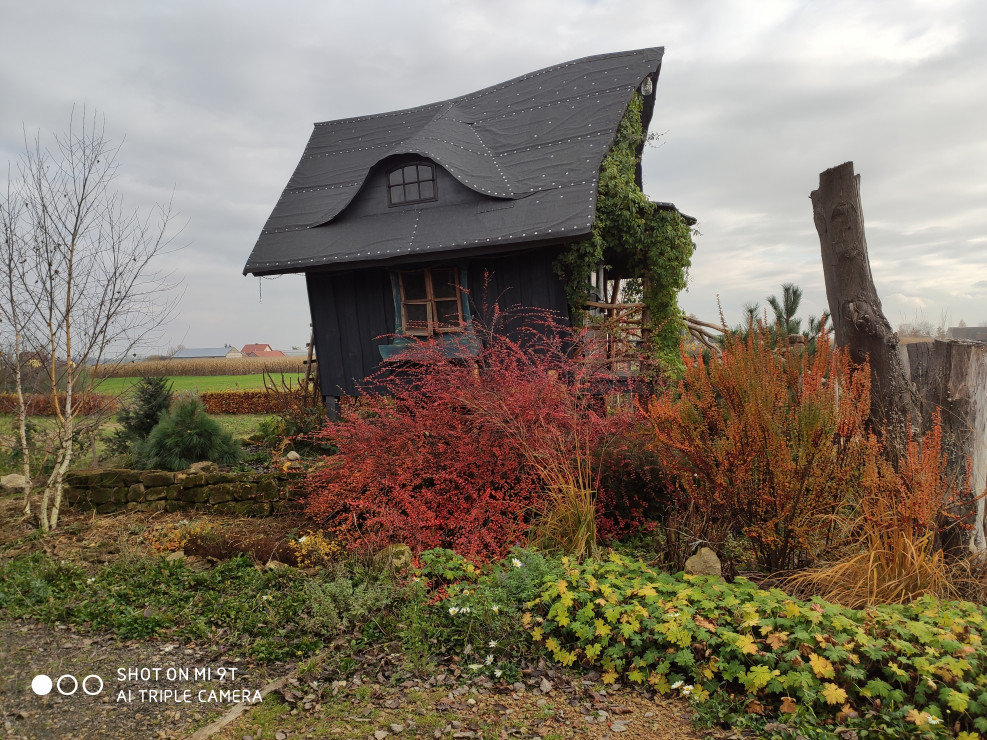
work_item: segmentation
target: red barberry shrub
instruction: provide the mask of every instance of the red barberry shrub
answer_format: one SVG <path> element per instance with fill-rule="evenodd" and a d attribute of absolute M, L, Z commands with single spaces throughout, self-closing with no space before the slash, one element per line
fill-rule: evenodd
<path fill-rule="evenodd" d="M 811 353 L 799 348 L 786 351 L 771 348 L 765 328 L 756 325 L 745 338 L 729 335 L 721 358 L 685 358 L 686 372 L 676 392 L 653 399 L 647 409 L 655 448 L 667 475 L 704 522 L 747 536 L 761 567 L 774 571 L 809 560 L 826 545 L 834 514 L 853 502 L 877 454 L 874 442 L 864 430 L 869 411 L 869 368 L 852 366 L 847 353 L 830 347 L 828 337 L 822 336 Z"/>
<path fill-rule="evenodd" d="M 586 338 L 545 315 L 501 315 L 495 311 L 492 321 L 465 334 L 417 342 L 370 380 L 362 403 L 344 406 L 341 420 L 327 425 L 313 437 L 336 446 L 338 454 L 326 458 L 306 477 L 310 514 L 324 521 L 354 547 L 377 547 L 400 540 L 416 551 L 447 546 L 468 558 L 483 559 L 504 555 L 511 546 L 527 539 L 531 522 L 549 514 L 549 503 L 568 481 L 581 485 L 591 500 L 589 533 L 595 546 L 596 501 L 602 452 L 618 437 L 638 413 L 633 403 L 609 412 L 599 396 L 614 391 L 613 380 L 593 359 L 593 350 Z"/>

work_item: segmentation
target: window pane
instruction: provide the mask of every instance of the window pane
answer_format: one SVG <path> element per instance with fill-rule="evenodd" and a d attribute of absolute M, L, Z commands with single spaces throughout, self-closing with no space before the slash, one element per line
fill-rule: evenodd
<path fill-rule="evenodd" d="M 402 169 L 397 169 L 399 170 L 392 171 L 389 176 L 389 184 L 394 185 L 403 184 L 402 173 Z"/>
<path fill-rule="evenodd" d="M 406 201 L 415 201 L 420 199 L 419 188 L 418 183 L 406 184 L 404 187 L 404 196 Z"/>
<path fill-rule="evenodd" d="M 406 315 L 405 331 L 411 333 L 427 333 L 429 328 L 428 315 L 428 304 L 423 303 L 419 304 L 405 304 L 405 317 Z"/>
<path fill-rule="evenodd" d="M 420 193 L 422 199 L 431 199 L 435 197 L 434 183 L 431 181 L 425 181 L 420 184 Z"/>
<path fill-rule="evenodd" d="M 433 172 L 431 167 L 426 165 L 419 165 L 417 169 L 418 169 L 418 178 L 420 181 L 429 180 L 434 180 Z"/>
<path fill-rule="evenodd" d="M 418 179 L 415 165 L 413 165 L 404 167 L 404 183 L 410 183 L 417 182 Z"/>
<path fill-rule="evenodd" d="M 424 271 L 414 271 L 401 273 L 401 278 L 403 293 L 403 301 L 427 300 L 427 295 Z"/>
<path fill-rule="evenodd" d="M 404 192 L 403 186 L 398 185 L 390 187 L 390 197 L 391 203 L 402 203 L 405 201 Z"/>
<path fill-rule="evenodd" d="M 438 316 L 437 320 L 440 326 L 447 327 L 458 327 L 460 322 L 459 305 L 458 299 L 453 301 L 436 301 L 436 308 Z"/>
<path fill-rule="evenodd" d="M 458 299 L 459 295 L 457 289 L 454 269 L 432 269 L 432 282 L 434 298 Z"/>

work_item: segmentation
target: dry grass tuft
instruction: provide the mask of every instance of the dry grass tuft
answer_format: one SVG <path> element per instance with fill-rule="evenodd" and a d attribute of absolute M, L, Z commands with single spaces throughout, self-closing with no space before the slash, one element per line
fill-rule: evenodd
<path fill-rule="evenodd" d="M 926 593 L 942 598 L 959 598 L 959 593 L 951 577 L 950 569 L 941 550 L 935 548 L 934 533 L 929 532 L 917 537 L 913 532 L 886 526 L 876 522 L 865 525 L 864 547 L 862 551 L 834 563 L 805 571 L 786 579 L 786 585 L 799 592 L 818 594 L 827 600 L 852 608 L 859 608 L 881 604 L 906 604 Z"/>
<path fill-rule="evenodd" d="M 551 454 L 549 460 L 532 458 L 545 489 L 545 494 L 533 523 L 530 538 L 532 544 L 542 549 L 567 553 L 578 559 L 597 555 L 596 506 L 596 487 L 594 483 L 598 476 L 594 473 L 591 447 L 587 442 L 569 455 L 560 450 L 560 455 Z"/>

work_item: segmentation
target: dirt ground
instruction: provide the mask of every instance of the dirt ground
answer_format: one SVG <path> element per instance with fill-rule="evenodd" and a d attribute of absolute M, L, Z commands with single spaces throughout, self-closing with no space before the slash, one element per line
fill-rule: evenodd
<path fill-rule="evenodd" d="M 575 738 L 639 738 L 653 740 L 729 737 L 726 733 L 700 734 L 691 727 L 689 706 L 681 700 L 650 696 L 639 690 L 599 686 L 593 676 L 563 675 L 544 665 L 527 668 L 519 682 L 509 686 L 482 679 L 463 684 L 454 666 L 438 666 L 426 675 L 401 681 L 387 680 L 403 656 L 386 652 L 392 645 L 355 657 L 358 669 L 344 682 L 319 669 L 325 654 L 302 664 L 256 664 L 222 655 L 207 644 L 184 644 L 172 641 L 121 641 L 108 634 L 79 632 L 68 626 L 4 619 L 0 613 L 0 735 L 11 738 L 222 738 L 226 740 L 286 740 L 290 738 Z M 146 530 L 193 518 L 192 514 L 132 513 L 98 517 L 67 509 L 56 535 L 41 539 L 31 536 L 33 527 L 20 517 L 17 499 L 0 498 L 0 558 L 41 549 L 60 559 L 100 564 L 123 554 L 147 551 Z M 236 519 L 211 516 L 214 525 L 276 541 L 290 531 L 311 525 L 300 518 Z M 35 676 L 47 676 L 60 684 L 41 697 L 31 689 Z M 246 710 L 220 728 L 214 724 L 246 699 Z M 284 685 L 262 697 L 257 693 L 281 677 Z"/>

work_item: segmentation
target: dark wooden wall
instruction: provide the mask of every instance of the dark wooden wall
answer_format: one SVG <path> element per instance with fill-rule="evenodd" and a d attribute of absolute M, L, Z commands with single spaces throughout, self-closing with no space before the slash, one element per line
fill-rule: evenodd
<path fill-rule="evenodd" d="M 359 383 L 377 369 L 381 361 L 378 345 L 389 343 L 396 329 L 393 294 L 389 270 L 382 268 L 367 268 L 348 272 L 308 272 L 306 278 L 322 391 L 325 396 L 357 395 Z M 552 269 L 552 263 L 558 252 L 554 249 L 542 249 L 501 257 L 483 256 L 466 261 L 472 315 L 481 321 L 496 301 L 503 312 L 518 307 L 534 307 L 554 311 L 564 323 L 568 321 L 568 307 L 562 284 Z M 425 267 L 429 263 L 415 263 L 401 268 Z M 451 264 L 440 260 L 434 264 Z"/>

